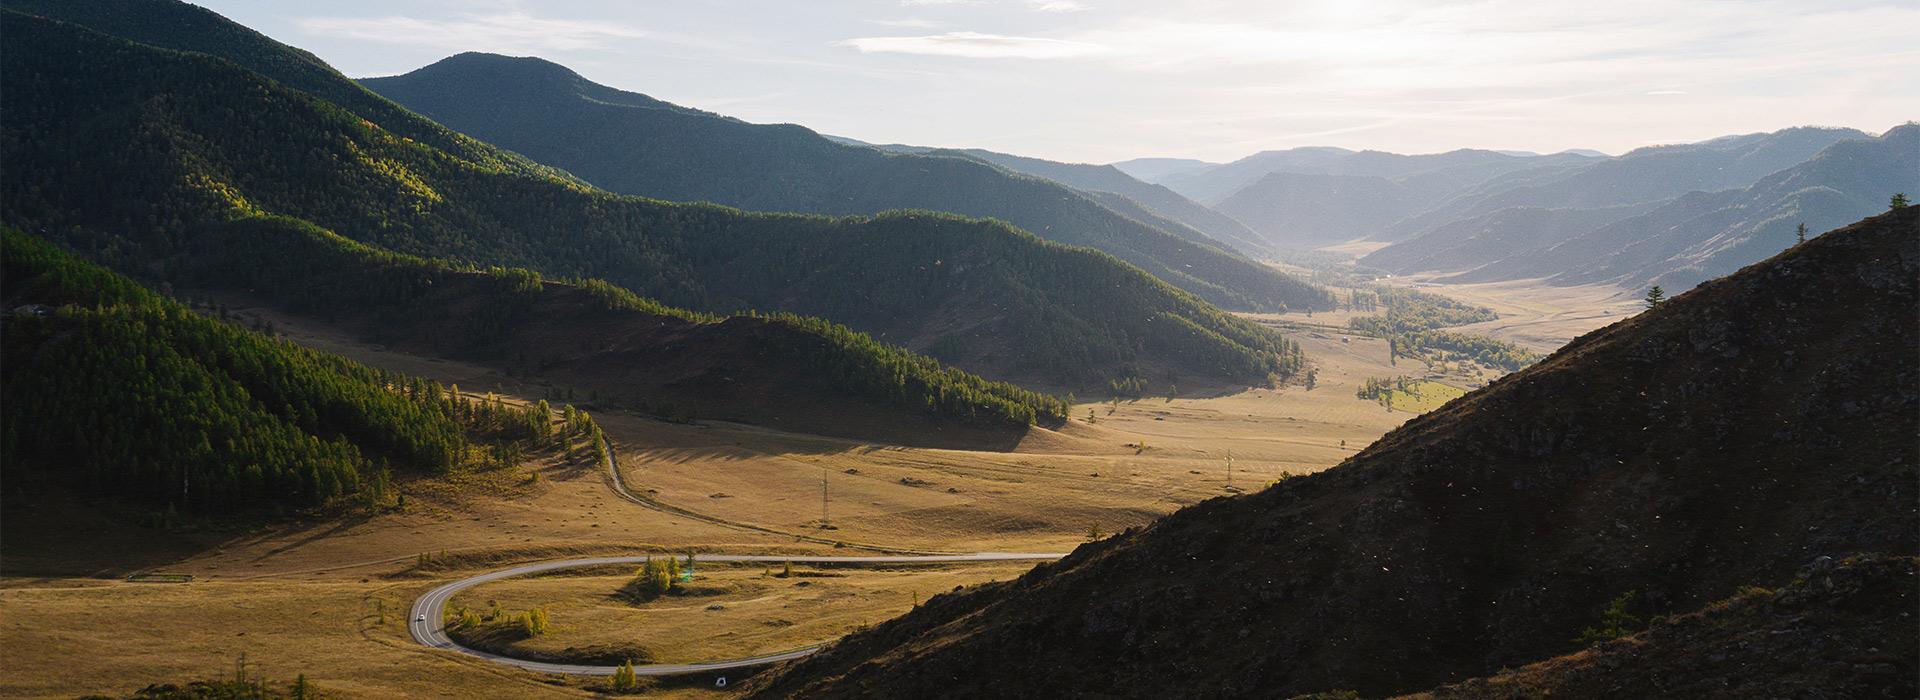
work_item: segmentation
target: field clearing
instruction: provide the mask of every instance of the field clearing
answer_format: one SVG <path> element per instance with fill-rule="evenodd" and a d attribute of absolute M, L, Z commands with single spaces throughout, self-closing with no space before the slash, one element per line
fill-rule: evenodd
<path fill-rule="evenodd" d="M 712 519 L 693 519 L 624 501 L 591 459 L 550 457 L 500 473 L 476 473 L 450 482 L 404 482 L 405 510 L 282 522 L 237 530 L 159 531 L 57 499 L 5 512 L 4 578 L 0 578 L 0 646 L 9 652 L 0 697 L 67 697 L 90 692 L 128 693 L 146 685 L 227 675 L 240 652 L 259 673 L 286 680 L 301 672 L 336 697 L 582 696 L 584 681 L 548 677 L 419 647 L 398 622 L 411 598 L 441 582 L 519 562 L 592 554 L 704 551 L 774 554 L 859 552 L 794 539 L 794 533 L 866 544 L 949 551 L 1067 551 L 1095 532 L 1112 533 L 1208 498 L 1259 488 L 1277 478 L 1331 467 L 1414 415 L 1353 397 L 1361 380 L 1405 373 L 1388 363 L 1385 342 L 1326 329 L 1296 333 L 1317 372 L 1317 386 L 1250 389 L 1208 398 L 1156 398 L 1075 406 L 1073 419 L 1056 430 L 1033 430 L 1012 452 L 945 450 L 862 443 L 718 422 L 687 425 L 609 411 L 595 415 L 617 446 L 623 477 L 634 492 Z M 470 593 L 553 607 L 557 640 L 655 639 L 649 624 L 700 630 L 696 639 L 657 651 L 665 659 L 737 655 L 831 639 L 852 625 L 876 623 L 954 585 L 1017 576 L 1028 564 L 978 564 L 933 570 L 869 572 L 804 587 L 767 585 L 754 567 L 741 568 L 721 610 L 647 610 L 605 601 L 608 580 L 585 586 L 563 577 L 505 581 Z M 543 387 L 470 365 L 404 355 L 327 334 L 325 329 L 275 317 L 274 325 L 301 343 L 477 391 L 499 390 L 510 399 L 542 396 Z M 120 578 L 140 570 L 193 575 L 192 583 L 128 583 Z M 821 529 L 821 477 L 827 478 L 831 529 Z M 441 556 L 444 564 L 412 571 L 421 552 Z M 375 598 L 385 602 L 389 625 L 376 625 Z M 73 658 L 106 672 L 75 675 Z M 792 620 L 792 628 L 773 629 L 767 619 Z M 711 694 L 676 686 L 668 694 Z"/>
<path fill-rule="evenodd" d="M 1356 258 L 1362 257 L 1393 244 L 1389 242 L 1360 239 L 1321 247 L 1316 250 L 1346 255 Z"/>
<path fill-rule="evenodd" d="M 872 567 L 795 565 L 793 577 L 781 577 L 781 564 L 696 564 L 697 578 L 683 585 L 688 592 L 636 604 L 616 595 L 633 574 L 526 577 L 488 583 L 461 593 L 452 600 L 449 611 L 463 605 L 484 612 L 496 603 L 510 614 L 538 606 L 549 612 L 551 628 L 546 634 L 512 643 L 507 649 L 551 657 L 566 657 L 569 649 L 643 649 L 629 657 L 637 663 L 682 663 L 778 652 L 825 642 L 905 612 L 934 595 L 965 585 L 1015 578 L 1031 568 L 1031 563 Z"/>
<path fill-rule="evenodd" d="M 1446 330 L 1497 338 L 1546 355 L 1575 337 L 1641 311 L 1640 292 L 1607 285 L 1553 286 L 1539 279 L 1467 284 L 1435 282 L 1446 273 L 1423 273 L 1404 276 L 1391 276 L 1370 282 L 1433 293 L 1494 310 L 1501 317 L 1492 321 L 1450 327 Z M 1240 315 L 1267 323 L 1336 328 L 1344 327 L 1350 318 L 1380 313 L 1344 310 L 1309 314 L 1302 312 Z M 1388 244 L 1358 241 L 1319 249 L 1324 252 L 1359 257 Z M 1269 266 L 1304 277 L 1313 274 L 1313 269 L 1282 262 L 1268 261 Z M 1343 294 L 1343 288 L 1331 287 L 1337 296 Z"/>
<path fill-rule="evenodd" d="M 1074 407 L 1071 420 L 1057 430 L 1036 430 L 1012 453 L 896 447 L 844 442 L 718 423 L 693 428 L 628 416 L 601 416 L 602 425 L 625 447 L 619 458 L 628 485 L 662 501 L 724 519 L 786 531 L 944 551 L 1063 551 L 1084 540 L 1088 531 L 1114 532 L 1210 497 L 1228 494 L 1227 457 L 1233 458 L 1235 490 L 1263 485 L 1287 474 L 1310 473 L 1336 464 L 1411 416 L 1354 398 L 1353 392 L 1366 377 L 1394 376 L 1384 340 L 1304 333 L 1299 337 L 1317 370 L 1317 388 L 1250 389 L 1218 398 L 1146 398 L 1118 403 L 1084 403 Z M 835 529 L 822 531 L 822 480 L 828 493 L 827 518 Z"/>
<path fill-rule="evenodd" d="M 1502 316 L 1498 319 L 1450 328 L 1454 331 L 1487 336 L 1507 341 L 1547 355 L 1574 338 L 1637 313 L 1643 308 L 1636 292 L 1608 285 L 1554 286 L 1535 280 L 1470 284 L 1443 284 L 1431 282 L 1423 276 L 1390 278 L 1389 283 L 1444 295 L 1465 302 L 1493 309 Z"/>
<path fill-rule="evenodd" d="M 1409 391 L 1395 390 L 1387 391 L 1390 399 L 1387 403 L 1396 411 L 1406 411 L 1416 414 L 1428 412 L 1438 408 L 1446 403 L 1467 393 L 1464 389 L 1439 382 L 1427 380 L 1413 383 Z"/>
<path fill-rule="evenodd" d="M 202 678 L 232 677 L 237 657 L 244 652 L 251 675 L 289 682 L 300 672 L 331 694 L 346 697 L 450 697 L 509 693 L 529 697 L 581 697 L 583 693 L 547 686 L 530 675 L 493 670 L 485 662 L 426 651 L 407 638 L 404 626 L 405 604 L 427 584 L 348 580 L 300 582 L 269 581 L 148 584 L 62 579 L 0 589 L 0 607 L 7 612 L 0 626 L 0 648 L 6 649 L 8 673 L 0 674 L 0 697 L 72 697 L 88 693 L 130 694 L 151 682 L 180 682 Z M 387 625 L 380 625 L 372 600 L 378 598 L 388 606 Z"/>

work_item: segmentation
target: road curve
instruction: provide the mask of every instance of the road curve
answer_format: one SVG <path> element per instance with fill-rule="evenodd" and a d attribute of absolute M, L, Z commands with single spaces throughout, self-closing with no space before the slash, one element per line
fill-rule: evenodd
<path fill-rule="evenodd" d="M 464 647 L 450 638 L 444 628 L 444 605 L 459 591 L 487 582 L 555 570 L 617 564 L 641 564 L 651 557 L 645 555 L 573 559 L 539 562 L 485 573 L 439 586 L 417 599 L 407 617 L 411 636 L 425 646 L 457 652 L 536 672 L 610 677 L 618 667 L 552 663 L 520 659 Z M 954 563 L 1055 560 L 1066 556 L 1061 553 L 898 553 L 912 551 L 851 543 L 782 532 L 718 519 L 670 506 L 629 491 L 618 470 L 613 443 L 603 439 L 610 488 L 619 496 L 635 504 L 687 518 L 769 533 L 793 536 L 818 543 L 886 551 L 894 554 L 846 556 L 801 556 L 698 554 L 700 562 L 784 562 L 862 564 L 916 563 Z M 762 656 L 686 664 L 656 664 L 633 667 L 636 675 L 664 676 L 760 666 L 803 657 L 821 648 L 816 645 Z"/>
<path fill-rule="evenodd" d="M 617 556 L 539 562 L 490 572 L 448 583 L 433 589 L 416 600 L 408 616 L 409 631 L 415 640 L 429 647 L 461 653 L 536 672 L 594 676 L 611 676 L 618 667 L 552 663 L 512 658 L 462 646 L 448 636 L 444 628 L 444 605 L 459 591 L 487 582 L 562 569 L 607 565 L 644 563 L 649 556 Z M 705 562 L 773 562 L 863 564 L 1002 562 L 1007 561 L 1050 561 L 1066 556 L 1059 553 L 985 553 L 912 556 L 881 555 L 863 556 L 806 556 L 699 554 L 697 560 Z M 725 670 L 758 666 L 799 658 L 817 651 L 821 647 L 816 645 L 767 655 L 689 664 L 656 664 L 633 667 L 637 675 L 662 676 Z"/>

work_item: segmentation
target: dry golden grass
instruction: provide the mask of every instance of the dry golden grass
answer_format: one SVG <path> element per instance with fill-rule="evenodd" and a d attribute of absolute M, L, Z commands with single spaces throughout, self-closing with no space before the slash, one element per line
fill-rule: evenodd
<path fill-rule="evenodd" d="M 1421 276 L 1390 279 L 1390 283 L 1412 287 L 1493 309 L 1502 316 L 1497 320 L 1457 327 L 1450 330 L 1494 337 L 1546 354 L 1558 349 L 1573 338 L 1637 313 L 1642 309 L 1637 292 L 1607 285 L 1556 287 L 1533 280 L 1472 284 L 1433 284 Z"/>
<path fill-rule="evenodd" d="M 638 662 L 684 663 L 778 652 L 821 643 L 902 613 L 930 596 L 962 586 L 1017 577 L 1032 565 L 1005 563 L 875 568 L 794 566 L 795 577 L 781 577 L 782 565 L 702 563 L 694 581 L 682 584 L 686 592 L 636 604 L 617 594 L 632 577 L 631 571 L 612 575 L 546 576 L 511 579 L 481 585 L 455 596 L 450 609 L 464 606 L 485 612 L 496 605 L 512 614 L 539 606 L 549 613 L 552 625 L 546 634 L 514 642 L 509 648 L 537 656 L 566 657 L 569 649 L 638 646 L 646 650 Z"/>
<path fill-rule="evenodd" d="M 624 501 L 611 491 L 604 471 L 584 461 L 552 458 L 508 472 L 409 484 L 406 510 L 228 531 L 156 532 L 54 503 L 27 515 L 9 510 L 4 569 L 49 575 L 0 579 L 0 648 L 7 651 L 0 696 L 70 696 L 91 692 L 127 693 L 150 682 L 178 682 L 222 674 L 243 651 L 256 669 L 278 678 L 303 673 L 340 697 L 546 696 L 583 694 L 582 681 L 550 678 L 423 648 L 407 639 L 400 617 L 412 598 L 432 585 L 511 562 L 610 552 L 850 553 L 796 539 L 657 511 Z M 1232 456 L 1234 488 L 1252 490 L 1286 474 L 1316 471 L 1337 463 L 1413 415 L 1353 397 L 1363 378 L 1401 375 L 1378 340 L 1317 331 L 1299 336 L 1318 371 L 1318 388 L 1253 389 L 1212 398 L 1156 398 L 1075 407 L 1076 418 L 1058 430 L 1036 430 L 1012 452 L 921 449 L 858 443 L 728 424 L 679 425 L 631 415 L 596 416 L 620 448 L 623 474 L 633 491 L 723 521 L 863 543 L 951 551 L 1065 551 L 1085 540 L 1090 530 L 1111 533 L 1207 498 L 1228 494 L 1226 463 Z M 557 630 L 548 641 L 608 638 L 639 630 L 697 627 L 701 632 L 659 653 L 670 660 L 739 655 L 820 641 L 907 609 L 914 597 L 968 582 L 1015 576 L 1026 566 L 1000 563 L 929 570 L 864 572 L 806 587 L 768 585 L 753 567 L 724 574 L 737 587 L 716 610 L 672 610 L 679 598 L 636 609 L 603 599 L 610 581 L 554 578 L 501 582 L 468 594 L 552 606 Z M 403 356 L 333 337 L 283 318 L 276 319 L 297 341 L 381 366 L 513 396 L 539 397 L 542 390 L 473 366 Z M 122 576 L 137 569 L 194 574 L 188 584 L 136 584 L 87 576 Z M 446 553 L 447 568 L 409 572 L 421 552 Z M 829 490 L 831 529 L 821 529 L 821 477 Z M 374 625 L 374 598 L 386 601 L 388 625 Z M 793 621 L 791 628 L 768 626 L 768 618 Z"/>

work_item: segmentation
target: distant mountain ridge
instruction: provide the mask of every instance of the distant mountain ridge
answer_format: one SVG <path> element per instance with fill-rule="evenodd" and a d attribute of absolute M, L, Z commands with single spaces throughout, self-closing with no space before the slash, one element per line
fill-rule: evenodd
<path fill-rule="evenodd" d="M 1817 232 L 1883 209 L 1891 192 L 1920 190 L 1920 124 L 1895 127 L 1878 138 L 1851 138 L 1851 130 L 1784 130 L 1785 141 L 1753 136 L 1715 140 L 1712 146 L 1647 148 L 1606 164 L 1603 174 L 1612 179 L 1650 181 L 1648 158 L 1668 160 L 1700 155 L 1681 184 L 1740 182 L 1758 172 L 1793 159 L 1815 144 L 1827 143 L 1809 157 L 1734 189 L 1695 190 L 1674 198 L 1647 200 L 1659 190 L 1614 190 L 1612 194 L 1586 195 L 1562 208 L 1506 207 L 1441 227 L 1362 257 L 1361 264 L 1401 273 L 1432 270 L 1462 270 L 1450 279 L 1468 281 L 1544 278 L 1555 284 L 1605 283 L 1635 288 L 1656 283 L 1678 290 L 1724 274 L 1792 244 L 1799 223 Z M 1547 187 L 1559 190 L 1565 182 L 1590 182 L 1601 174 L 1570 175 Z"/>
<path fill-rule="evenodd" d="M 1269 247 L 1304 249 L 1361 238 L 1356 232 L 1379 231 L 1433 203 L 1446 192 L 1425 182 L 1408 183 L 1375 175 L 1344 175 L 1271 172 L 1215 205 L 1215 209 L 1241 220 L 1255 222 Z"/>
<path fill-rule="evenodd" d="M 1058 162 L 979 149 L 962 149 L 960 153 L 986 161 L 1014 171 L 1059 182 L 1070 187 L 1097 194 L 1110 193 L 1128 198 L 1158 215 L 1191 228 L 1247 254 L 1257 254 L 1266 250 L 1265 242 L 1242 223 L 1223 213 L 1196 203 L 1163 186 L 1143 182 L 1110 165 L 1096 165 Z"/>
<path fill-rule="evenodd" d="M 1599 208 L 1666 200 L 1694 191 L 1712 191 L 1749 186 L 1767 176 L 1806 161 L 1830 145 L 1845 140 L 1867 138 L 1866 133 L 1851 129 L 1797 127 L 1769 133 L 1724 137 L 1700 143 L 1640 148 L 1618 157 L 1575 167 L 1530 169 L 1487 180 L 1455 196 L 1444 205 L 1402 221 L 1390 228 L 1379 240 L 1403 240 L 1437 224 L 1517 206 L 1557 208 Z"/>
<path fill-rule="evenodd" d="M 467 133 L 575 174 L 609 191 L 680 201 L 708 201 L 754 210 L 858 216 L 907 207 L 1000 219 L 1049 240 L 1103 250 L 1211 303 L 1234 309 L 1331 308 L 1332 298 L 1323 290 L 1235 254 L 1216 242 L 1182 237 L 1119 214 L 1068 187 L 1040 178 L 1018 177 L 974 159 L 888 153 L 833 141 L 795 124 L 758 125 L 665 104 L 651 98 L 594 84 L 568 69 L 544 60 L 471 53 L 458 55 L 404 75 L 363 80 L 363 84 L 413 110 Z"/>
<path fill-rule="evenodd" d="M 1231 216 L 1255 231 L 1270 246 L 1282 249 L 1303 249 L 1356 239 L 1391 240 L 1388 232 L 1401 220 L 1439 205 L 1459 192 L 1510 173 L 1583 164 L 1594 160 L 1583 155 L 1559 154 L 1548 156 L 1465 149 L 1436 154 L 1408 155 L 1327 147 L 1307 147 L 1258 153 L 1228 164 L 1169 177 L 1166 186 Z"/>
<path fill-rule="evenodd" d="M 1165 183 L 1169 188 L 1204 204 L 1215 204 L 1270 173 L 1288 173 L 1382 177 L 1392 179 L 1418 176 L 1445 177 L 1457 187 L 1479 182 L 1508 172 L 1551 165 L 1574 164 L 1592 160 L 1584 156 L 1561 154 L 1548 156 L 1507 154 L 1489 150 L 1461 149 L 1443 153 L 1408 155 L 1376 151 L 1355 151 L 1334 147 L 1303 147 L 1285 150 L 1261 152 L 1217 167 L 1169 178 Z"/>
<path fill-rule="evenodd" d="M 899 153 L 973 158 L 1019 174 L 1047 179 L 1084 192 L 1116 212 L 1181 237 L 1207 244 L 1224 245 L 1248 255 L 1263 255 L 1273 252 L 1266 242 L 1240 222 L 1225 214 L 1192 201 L 1162 186 L 1142 182 L 1113 166 L 1052 161 L 980 149 L 951 149 L 892 144 L 875 145 L 841 138 L 843 142 Z"/>
<path fill-rule="evenodd" d="M 1216 167 L 1221 164 L 1195 159 L 1173 158 L 1156 158 L 1151 157 L 1131 159 L 1112 163 L 1112 166 L 1144 182 L 1163 185 L 1166 179 L 1181 174 Z"/>

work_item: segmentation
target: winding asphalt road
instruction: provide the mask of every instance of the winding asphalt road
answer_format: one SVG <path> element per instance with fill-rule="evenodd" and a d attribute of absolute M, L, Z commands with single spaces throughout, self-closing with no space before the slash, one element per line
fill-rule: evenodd
<path fill-rule="evenodd" d="M 486 573 L 438 586 L 416 600 L 408 616 L 409 632 L 415 640 L 429 647 L 457 652 L 536 672 L 594 676 L 612 676 L 617 667 L 542 662 L 508 657 L 462 646 L 448 636 L 444 627 L 444 606 L 459 591 L 492 581 L 562 569 L 646 562 L 648 555 L 587 558 L 539 562 Z M 1056 560 L 1066 555 L 1059 553 L 995 553 L 829 556 L 744 555 L 703 553 L 697 554 L 700 562 L 785 562 L 827 564 L 963 563 Z M 767 655 L 687 664 L 656 664 L 633 667 L 636 675 L 647 676 L 677 675 L 753 667 L 804 657 L 822 648 L 817 645 Z M 626 500 L 651 507 L 663 506 L 628 492 L 617 471 L 609 444 L 607 464 L 613 489 Z M 704 519 L 696 514 L 675 512 L 680 515 Z"/>

